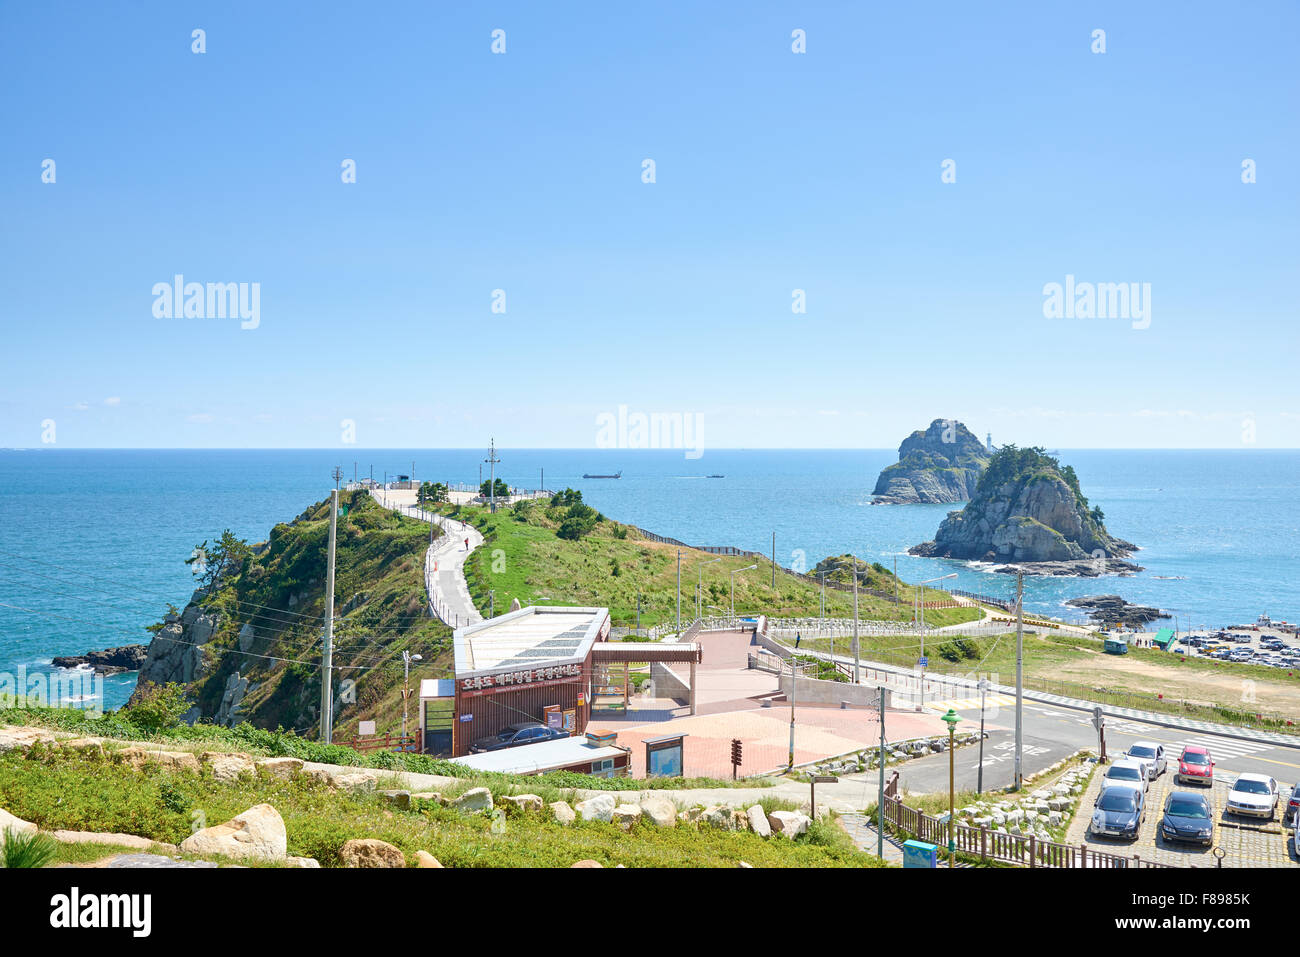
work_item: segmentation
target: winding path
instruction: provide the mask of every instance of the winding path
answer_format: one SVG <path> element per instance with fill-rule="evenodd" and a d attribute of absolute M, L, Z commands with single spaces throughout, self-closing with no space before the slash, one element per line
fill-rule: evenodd
<path fill-rule="evenodd" d="M 415 490 L 371 490 L 371 495 L 379 504 L 409 517 L 439 525 L 443 532 L 425 551 L 425 580 L 431 612 L 440 620 L 454 628 L 477 623 L 484 620 L 471 599 L 464 573 L 464 563 L 471 553 L 483 544 L 483 536 L 471 525 L 424 510 L 415 504 Z"/>

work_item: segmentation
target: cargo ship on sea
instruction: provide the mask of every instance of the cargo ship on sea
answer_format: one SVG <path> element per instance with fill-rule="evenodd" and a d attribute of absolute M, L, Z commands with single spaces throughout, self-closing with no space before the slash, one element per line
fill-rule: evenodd
<path fill-rule="evenodd" d="M 582 477 L 585 479 L 621 479 L 621 470 L 614 474 L 594 474 L 584 473 Z"/>

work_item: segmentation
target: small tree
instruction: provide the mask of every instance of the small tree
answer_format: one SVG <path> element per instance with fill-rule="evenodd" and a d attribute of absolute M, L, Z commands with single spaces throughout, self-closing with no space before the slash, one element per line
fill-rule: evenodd
<path fill-rule="evenodd" d="M 480 487 L 480 493 L 483 498 L 495 497 L 499 498 L 508 497 L 509 493 L 508 484 L 499 478 L 495 480 L 495 487 L 491 480 L 484 480 Z"/>
<path fill-rule="evenodd" d="M 183 715 L 190 710 L 191 705 L 186 697 L 184 686 L 173 682 L 163 684 L 151 684 L 141 692 L 137 698 L 124 709 L 126 718 L 133 724 L 147 732 L 154 733 L 179 726 Z"/>

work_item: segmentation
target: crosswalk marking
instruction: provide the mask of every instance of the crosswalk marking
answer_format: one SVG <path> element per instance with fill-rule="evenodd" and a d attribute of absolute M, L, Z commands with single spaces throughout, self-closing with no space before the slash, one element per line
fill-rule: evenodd
<path fill-rule="evenodd" d="M 932 710 L 943 713 L 950 709 L 957 711 L 979 710 L 981 704 L 979 695 L 969 698 L 951 699 L 926 702 L 927 710 Z M 1015 695 L 993 694 L 986 694 L 984 702 L 986 711 L 996 708 L 1015 707 Z"/>

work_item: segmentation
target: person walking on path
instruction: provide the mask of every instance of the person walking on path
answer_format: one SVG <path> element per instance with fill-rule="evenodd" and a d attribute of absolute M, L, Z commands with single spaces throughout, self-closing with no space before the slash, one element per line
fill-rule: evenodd
<path fill-rule="evenodd" d="M 469 539 L 465 537 L 464 542 L 465 546 L 465 550 L 468 551 Z"/>
<path fill-rule="evenodd" d="M 797 630 L 796 635 L 795 644 L 794 646 L 797 651 L 801 640 L 801 634 Z"/>

